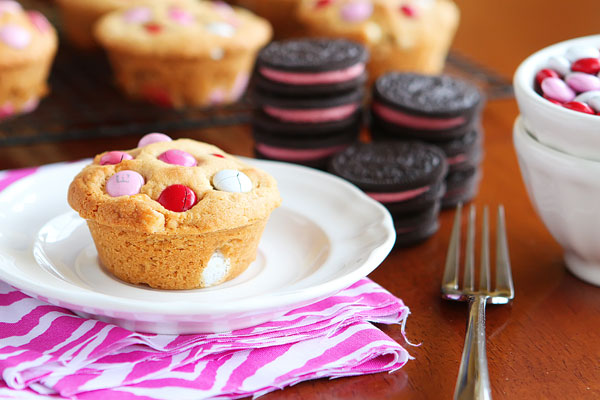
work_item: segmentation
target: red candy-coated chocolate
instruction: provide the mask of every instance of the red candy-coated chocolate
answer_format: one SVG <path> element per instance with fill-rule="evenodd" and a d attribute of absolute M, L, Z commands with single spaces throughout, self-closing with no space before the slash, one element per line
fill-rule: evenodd
<path fill-rule="evenodd" d="M 571 70 L 577 72 L 583 72 L 589 74 L 597 74 L 600 70 L 600 59 L 596 58 L 583 58 L 575 61 L 571 66 Z"/>
<path fill-rule="evenodd" d="M 411 18 L 417 16 L 417 14 L 416 10 L 412 7 L 407 5 L 404 5 L 400 7 L 400 11 L 406 16 Z"/>
<path fill-rule="evenodd" d="M 561 106 L 564 104 L 559 101 L 551 98 L 550 98 L 545 95 L 543 95 L 544 98 L 549 101 L 557 105 Z"/>
<path fill-rule="evenodd" d="M 536 74 L 535 79 L 536 83 L 541 86 L 542 81 L 547 78 L 559 78 L 559 74 L 555 71 L 551 69 L 542 69 Z"/>
<path fill-rule="evenodd" d="M 148 23 L 145 25 L 144 26 L 147 31 L 154 34 L 158 33 L 162 30 L 162 26 L 160 24 L 154 23 L 150 22 L 152 23 Z"/>
<path fill-rule="evenodd" d="M 173 103 L 171 100 L 169 93 L 165 90 L 159 87 L 150 86 L 146 86 L 141 89 L 142 96 L 150 102 L 162 107 L 168 108 L 173 107 Z"/>
<path fill-rule="evenodd" d="M 334 2 L 332 1 L 334 0 L 318 0 L 315 5 L 315 8 L 319 8 L 327 6 Z"/>
<path fill-rule="evenodd" d="M 194 206 L 197 202 L 197 197 L 194 191 L 185 185 L 177 184 L 176 185 L 172 185 L 165 188 L 159 197 L 158 202 L 165 208 L 171 211 L 178 212 L 183 212 L 188 210 Z"/>
<path fill-rule="evenodd" d="M 575 101 L 572 101 L 567 103 L 563 104 L 564 107 L 572 110 L 584 113 L 591 114 L 595 114 L 594 110 L 588 105 L 584 103 Z"/>

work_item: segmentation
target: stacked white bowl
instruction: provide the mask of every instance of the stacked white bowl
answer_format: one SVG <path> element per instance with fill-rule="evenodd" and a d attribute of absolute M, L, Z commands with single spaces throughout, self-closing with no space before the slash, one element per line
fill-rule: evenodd
<path fill-rule="evenodd" d="M 563 248 L 566 265 L 573 274 L 590 283 L 600 286 L 600 115 L 587 114 L 569 109 L 551 102 L 535 91 L 534 86 L 536 73 L 547 66 L 551 56 L 562 56 L 574 48 L 592 47 L 600 50 L 600 34 L 562 42 L 543 49 L 528 57 L 517 69 L 513 83 L 516 97 L 521 114 L 515 122 L 513 137 L 521 171 L 529 196 L 537 212 L 550 232 Z"/>

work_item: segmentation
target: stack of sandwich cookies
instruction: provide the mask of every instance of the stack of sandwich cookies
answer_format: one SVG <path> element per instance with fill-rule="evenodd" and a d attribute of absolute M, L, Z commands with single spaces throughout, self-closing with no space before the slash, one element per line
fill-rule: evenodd
<path fill-rule="evenodd" d="M 258 157 L 299 163 L 316 167 L 324 167 L 330 157 L 355 141 L 359 135 L 366 78 L 365 66 L 367 51 L 360 45 L 346 40 L 308 39 L 273 42 L 258 54 L 255 76 L 256 88 L 253 97 L 257 104 L 252 124 L 255 141 L 255 150 Z"/>
<path fill-rule="evenodd" d="M 371 143 L 356 143 L 333 157 L 329 164 L 330 171 L 356 185 L 372 198 L 382 203 L 393 216 L 397 233 L 397 245 L 405 246 L 417 243 L 427 238 L 438 230 L 438 215 L 442 197 L 445 192 L 444 178 L 447 172 L 446 156 L 439 148 L 417 141 L 382 141 Z"/>
<path fill-rule="evenodd" d="M 480 112 L 483 101 L 483 97 L 478 89 L 467 82 L 448 76 L 430 76 L 408 73 L 390 73 L 378 78 L 373 89 L 373 103 L 371 109 L 373 139 L 378 140 L 412 140 L 417 139 L 437 146 L 444 152 L 448 166 L 447 187 L 442 206 L 450 207 L 461 201 L 468 201 L 476 194 L 480 175 L 478 167 L 482 158 L 482 130 L 479 123 Z"/>

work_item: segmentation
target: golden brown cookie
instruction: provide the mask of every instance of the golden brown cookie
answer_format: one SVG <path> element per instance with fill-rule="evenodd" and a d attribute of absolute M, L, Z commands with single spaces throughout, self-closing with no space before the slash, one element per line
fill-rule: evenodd
<path fill-rule="evenodd" d="M 68 191 L 68 203 L 87 221 L 103 265 L 121 279 L 134 284 L 144 283 L 156 288 L 173 289 L 185 289 L 210 286 L 233 278 L 243 272 L 255 258 L 259 239 L 269 216 L 281 201 L 275 180 L 268 174 L 244 163 L 211 145 L 187 139 L 172 141 L 153 141 L 166 138 L 153 133 L 143 138 L 139 147 L 134 150 L 102 153 L 73 180 Z"/>
<path fill-rule="evenodd" d="M 113 12 L 103 17 L 96 26 L 96 38 L 107 51 L 118 83 L 122 90 L 131 97 L 157 103 L 161 105 L 179 108 L 186 106 L 205 106 L 236 102 L 243 93 L 253 66 L 256 53 L 271 38 L 271 28 L 267 21 L 243 9 L 235 9 L 222 2 L 200 2 L 191 6 L 159 5 L 134 7 Z"/>
<path fill-rule="evenodd" d="M 306 25 L 308 33 L 313 36 L 344 37 L 365 44 L 370 51 L 371 57 L 368 67 L 371 80 L 389 71 L 407 71 L 437 74 L 443 69 L 446 55 L 459 22 L 459 11 L 455 4 L 450 0 L 302 0 L 298 13 L 299 19 Z"/>
<path fill-rule="evenodd" d="M 46 83 L 52 61 L 56 52 L 58 42 L 56 32 L 45 17 L 37 11 L 24 11 L 18 2 L 10 0 L 0 0 L 0 120 L 15 114 L 30 112 L 36 108 L 40 98 L 48 93 L 48 88 Z"/>

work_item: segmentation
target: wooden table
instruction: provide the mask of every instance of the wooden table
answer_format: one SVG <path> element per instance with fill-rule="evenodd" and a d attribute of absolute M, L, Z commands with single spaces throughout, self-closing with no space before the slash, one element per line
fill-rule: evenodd
<path fill-rule="evenodd" d="M 512 124 L 518 112 L 515 100 L 489 101 L 483 115 L 485 134 L 485 155 L 482 184 L 474 204 L 495 206 L 500 203 L 506 206 L 508 234 L 516 291 L 516 300 L 509 306 L 489 306 L 487 316 L 487 346 L 491 381 L 494 399 L 575 399 L 600 398 L 600 288 L 581 282 L 565 270 L 560 248 L 545 229 L 529 202 L 520 175 L 512 143 Z M 263 399 L 450 399 L 453 391 L 463 344 L 467 313 L 467 305 L 440 300 L 439 287 L 452 219 L 453 210 L 441 213 L 441 229 L 433 238 L 416 248 L 395 250 L 370 277 L 404 300 L 412 312 L 406 327 L 408 339 L 422 346 L 408 348 L 415 359 L 397 372 L 333 380 L 311 381 L 267 395 Z M 597 32 L 600 3 L 593 0 L 578 1 L 576 7 L 568 2 L 507 0 L 499 2 L 483 2 L 475 0 L 456 0 L 462 10 L 462 22 L 455 41 L 455 49 L 509 78 L 520 61 L 535 50 L 557 41 Z M 139 137 L 119 138 L 0 148 L 0 169 L 23 167 L 92 156 L 102 150 L 134 147 Z M 190 132 L 179 132 L 173 136 L 189 137 L 214 143 L 230 153 L 252 155 L 252 142 L 246 125 Z M 383 331 L 403 344 L 400 326 L 382 326 Z"/>

